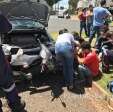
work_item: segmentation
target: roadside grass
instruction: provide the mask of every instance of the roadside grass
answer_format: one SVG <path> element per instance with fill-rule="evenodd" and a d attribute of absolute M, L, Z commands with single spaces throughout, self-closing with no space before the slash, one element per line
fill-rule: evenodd
<path fill-rule="evenodd" d="M 99 84 L 103 89 L 106 90 L 108 93 L 111 93 L 108 91 L 108 89 L 107 89 L 107 85 L 109 81 L 112 81 L 113 80 L 113 71 L 110 72 L 109 74 L 106 74 L 106 73 L 102 73 L 102 76 L 101 79 L 95 81 Z M 53 32 L 50 34 L 54 40 L 54 41 L 56 41 L 58 35 L 58 32 Z M 95 38 L 93 39 L 92 46 L 94 45 L 96 39 Z M 85 37 L 85 33 L 82 34 L 83 37 Z M 88 38 L 84 38 L 85 40 L 88 40 Z M 113 23 L 112 23 L 112 26 L 113 26 Z M 101 69 L 101 68 L 100 68 Z M 113 69 L 112 70 L 113 70 Z"/>
<path fill-rule="evenodd" d="M 113 72 L 109 73 L 110 74 L 103 73 L 103 75 L 100 80 L 96 81 L 101 87 L 109 93 L 111 94 L 107 87 L 107 84 L 110 83 L 108 82 L 113 80 Z"/>
<path fill-rule="evenodd" d="M 51 35 L 51 36 L 54 41 L 56 41 L 58 34 L 58 32 L 53 32 L 49 34 Z"/>
<path fill-rule="evenodd" d="M 113 22 L 112 23 L 111 21 L 110 26 L 113 27 Z"/>

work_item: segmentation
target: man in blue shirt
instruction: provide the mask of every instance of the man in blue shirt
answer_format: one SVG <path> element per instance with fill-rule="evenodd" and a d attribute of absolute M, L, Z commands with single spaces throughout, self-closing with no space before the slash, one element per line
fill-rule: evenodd
<path fill-rule="evenodd" d="M 112 15 L 110 13 L 106 8 L 104 8 L 106 4 L 106 0 L 101 0 L 100 5 L 102 6 L 98 7 L 95 7 L 93 11 L 93 27 L 91 32 L 90 33 L 90 37 L 89 42 L 91 43 L 93 39 L 93 38 L 95 35 L 96 33 L 97 35 L 97 40 L 100 34 L 100 30 L 104 27 L 106 18 L 107 18 Z"/>

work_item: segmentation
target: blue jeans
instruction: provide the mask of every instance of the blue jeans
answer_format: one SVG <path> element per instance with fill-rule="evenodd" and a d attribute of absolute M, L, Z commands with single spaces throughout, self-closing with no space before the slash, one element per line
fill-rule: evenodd
<path fill-rule="evenodd" d="M 92 23 L 87 23 L 87 31 L 88 37 L 90 37 L 90 33 L 92 29 Z"/>
<path fill-rule="evenodd" d="M 86 37 L 87 35 L 88 37 L 87 30 L 86 21 L 80 21 L 80 38 L 81 36 L 83 28 L 85 32 Z"/>
<path fill-rule="evenodd" d="M 90 33 L 89 43 L 91 43 L 93 39 L 95 36 L 95 34 L 97 34 L 96 41 L 96 43 L 100 35 L 101 27 L 102 26 L 93 26 L 93 27 Z"/>
<path fill-rule="evenodd" d="M 73 84 L 73 78 L 74 80 L 73 76 L 74 70 L 73 69 L 73 65 L 74 59 L 73 50 L 69 49 L 66 50 L 61 52 L 57 52 L 56 57 L 57 55 L 57 61 L 60 61 L 62 63 L 63 67 L 63 72 L 65 80 L 66 85 L 68 86 Z"/>
<path fill-rule="evenodd" d="M 91 71 L 84 65 L 79 65 L 79 71 L 80 75 L 85 76 L 83 77 L 87 76 L 86 77 L 90 75 L 91 75 Z"/>
<path fill-rule="evenodd" d="M 86 86 L 90 86 L 91 88 L 92 84 L 92 74 L 90 70 L 84 65 L 79 65 L 78 71 L 79 69 L 79 75 L 80 73 L 81 77 L 85 79 L 85 84 Z"/>

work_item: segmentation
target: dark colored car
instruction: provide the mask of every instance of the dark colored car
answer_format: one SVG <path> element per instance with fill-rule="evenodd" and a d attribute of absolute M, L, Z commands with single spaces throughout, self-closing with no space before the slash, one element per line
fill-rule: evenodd
<path fill-rule="evenodd" d="M 32 71 L 36 74 L 40 73 L 41 61 L 40 54 L 41 48 L 40 43 L 36 40 L 41 40 L 39 41 L 43 44 L 54 54 L 54 43 L 51 37 L 48 33 L 46 29 L 47 25 L 48 25 L 49 15 L 49 9 L 47 5 L 36 2 L 33 2 L 29 0 L 23 0 L 25 1 L 18 0 L 20 1 L 6 2 L 0 3 L 0 10 L 8 19 L 12 25 L 12 29 L 10 32 L 3 34 L 2 35 L 1 41 L 3 45 L 12 47 L 11 48 L 11 56 L 15 55 L 21 47 L 24 53 L 21 57 L 23 61 L 23 62 L 20 63 L 20 61 L 12 63 L 11 64 L 13 71 L 16 71 L 18 75 L 18 73 L 22 74 L 22 73 L 26 75 L 27 74 L 32 73 Z M 26 62 L 28 62 L 27 66 L 22 63 L 26 60 Z M 4 49 L 5 54 L 7 54 L 7 50 L 5 51 Z M 15 61 L 17 61 L 16 59 Z"/>
<path fill-rule="evenodd" d="M 16 34 L 19 35 L 16 37 L 17 41 L 19 38 L 20 42 L 22 39 L 22 43 L 24 43 L 24 41 L 29 41 L 29 35 L 27 40 L 26 39 L 24 40 L 22 34 L 23 32 L 23 36 L 24 35 L 28 33 L 29 34 L 33 33 L 31 34 L 37 34 L 39 35 L 40 33 L 44 35 L 47 40 L 50 40 L 50 37 L 47 32 L 45 28 L 46 27 L 48 26 L 49 14 L 49 9 L 47 5 L 45 4 L 44 4 L 37 2 L 33 2 L 29 0 L 12 0 L 8 2 L 1 2 L 0 5 L 0 10 L 3 14 L 4 15 L 7 17 L 12 25 L 12 30 L 6 35 L 6 39 L 5 43 L 7 43 L 7 40 L 14 39 Z M 16 45 L 18 45 L 16 40 L 16 43 L 12 43 Z M 9 43 L 7 44 L 13 44 L 11 43 L 10 42 L 10 41 L 8 41 Z M 24 45 L 20 45 L 20 47 L 22 46 Z M 15 35 L 13 36 L 10 35 Z M 20 35 L 22 36 L 19 36 Z M 3 42 L 4 44 L 4 41 Z"/>

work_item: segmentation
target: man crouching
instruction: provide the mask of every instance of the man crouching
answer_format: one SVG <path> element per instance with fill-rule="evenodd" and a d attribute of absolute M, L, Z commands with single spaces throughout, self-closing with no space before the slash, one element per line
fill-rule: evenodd
<path fill-rule="evenodd" d="M 82 54 L 80 58 L 78 55 L 78 60 L 80 64 L 79 67 L 79 71 L 80 75 L 84 76 L 86 80 L 86 85 L 91 86 L 92 86 L 92 78 L 98 75 L 99 73 L 99 60 L 97 55 L 95 51 L 92 50 L 90 44 L 89 43 L 85 41 L 85 43 L 84 41 L 81 45 L 81 54 Z"/>

